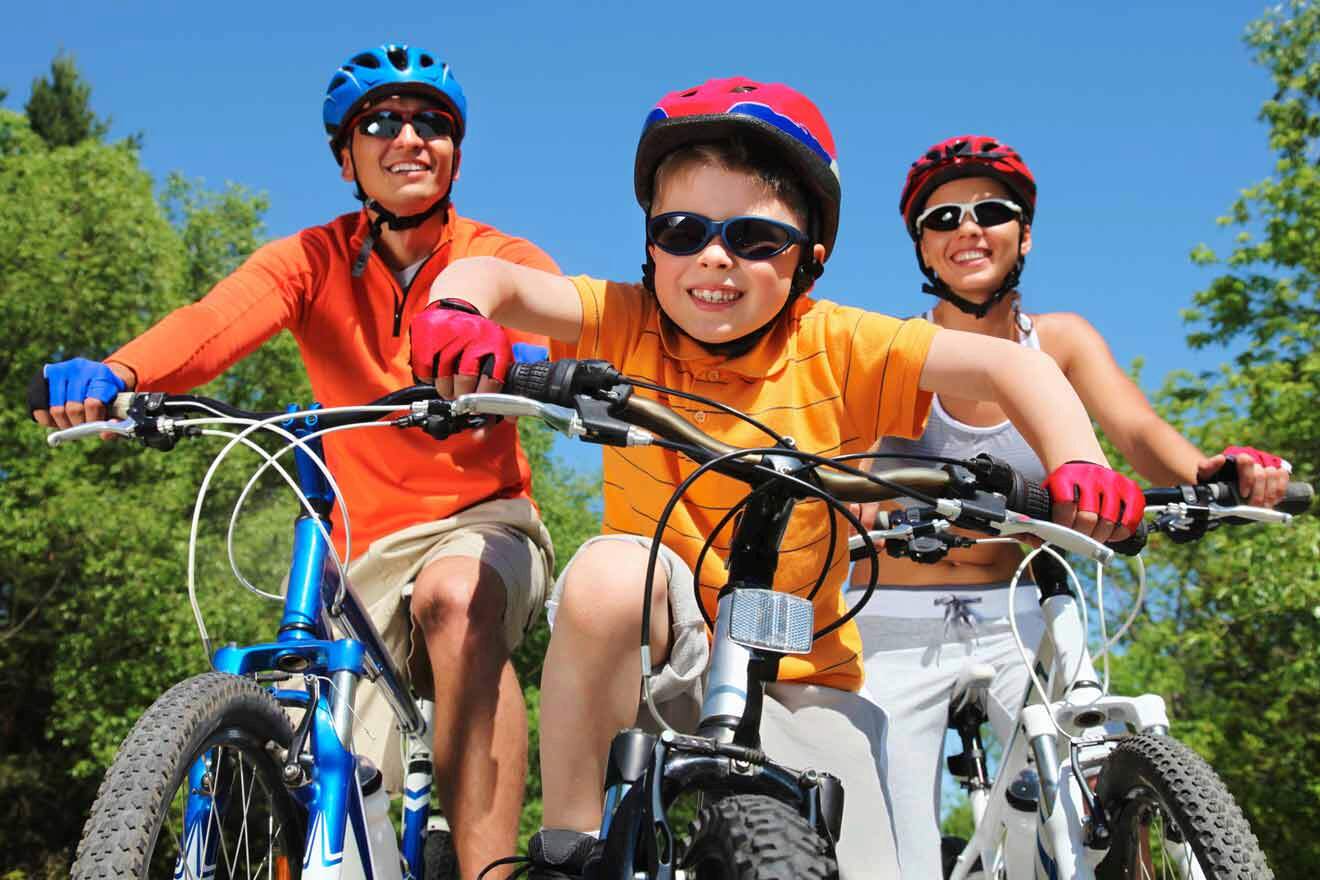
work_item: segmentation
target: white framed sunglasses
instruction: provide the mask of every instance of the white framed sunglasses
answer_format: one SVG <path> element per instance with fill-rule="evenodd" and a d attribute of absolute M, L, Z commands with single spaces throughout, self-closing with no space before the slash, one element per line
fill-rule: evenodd
<path fill-rule="evenodd" d="M 969 211 L 975 223 L 984 228 L 1000 225 L 1015 220 L 1020 220 L 1022 216 L 1022 208 L 1014 202 L 1000 198 L 989 198 L 974 202 L 964 203 L 943 203 L 929 207 L 918 216 L 915 222 L 916 228 L 944 232 L 956 230 L 962 223 Z"/>

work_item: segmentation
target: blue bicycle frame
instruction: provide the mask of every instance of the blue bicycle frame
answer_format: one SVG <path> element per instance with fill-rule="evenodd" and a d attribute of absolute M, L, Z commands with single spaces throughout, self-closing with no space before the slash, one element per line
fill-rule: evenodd
<path fill-rule="evenodd" d="M 217 650 L 212 663 L 217 671 L 243 676 L 304 677 L 308 690 L 271 688 L 281 705 L 303 709 L 304 717 L 298 727 L 286 765 L 286 780 L 295 798 L 306 810 L 306 836 L 301 876 L 307 880 L 361 876 L 373 880 L 384 880 L 375 869 L 366 822 L 358 758 L 353 751 L 353 704 L 359 682 L 366 674 L 385 695 L 409 744 L 401 853 L 408 873 L 390 871 L 390 877 L 423 878 L 423 838 L 428 819 L 432 778 L 429 748 L 425 741 L 427 724 L 352 587 L 341 577 L 326 540 L 335 496 L 327 480 L 301 446 L 294 449 L 299 485 L 317 513 L 304 512 L 295 522 L 293 554 L 283 615 L 276 641 L 244 647 L 230 646 Z M 224 809 L 204 781 L 215 755 L 208 751 L 190 769 L 183 842 L 175 877 L 214 877 L 217 844 L 205 831 L 215 808 Z M 323 456 L 320 438 L 305 439 L 316 429 L 316 415 L 283 422 L 283 427 L 304 441 L 316 456 Z M 333 638 L 331 619 L 350 637 Z"/>

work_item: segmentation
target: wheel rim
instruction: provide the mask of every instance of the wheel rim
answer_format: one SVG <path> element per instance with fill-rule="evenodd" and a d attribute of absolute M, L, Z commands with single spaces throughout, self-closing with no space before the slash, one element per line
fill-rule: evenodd
<path fill-rule="evenodd" d="M 1127 855 L 1126 876 L 1143 880 L 1204 880 L 1205 876 L 1198 863 L 1184 831 L 1155 791 L 1143 786 L 1132 790 L 1126 799 L 1117 823 L 1116 833 L 1126 836 L 1124 851 Z"/>
<path fill-rule="evenodd" d="M 239 731 L 216 736 L 189 762 L 192 767 L 173 792 L 149 862 L 148 877 L 181 880 L 222 880 L 229 878 L 288 880 L 300 867 L 301 836 L 287 789 L 279 779 L 277 766 L 261 745 Z"/>

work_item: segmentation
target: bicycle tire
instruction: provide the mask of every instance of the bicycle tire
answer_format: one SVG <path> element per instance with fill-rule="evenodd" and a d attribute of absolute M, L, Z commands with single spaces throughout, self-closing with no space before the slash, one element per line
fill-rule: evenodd
<path fill-rule="evenodd" d="M 1210 765 L 1189 747 L 1169 737 L 1144 734 L 1124 738 L 1103 763 L 1096 791 L 1109 819 L 1112 836 L 1109 852 L 1096 870 L 1097 880 L 1121 880 L 1128 877 L 1149 876 L 1144 870 L 1155 867 L 1157 876 L 1182 877 L 1184 872 L 1165 858 L 1163 841 L 1173 842 L 1175 850 L 1190 851 L 1207 880 L 1271 880 L 1274 876 L 1253 832 L 1232 796 Z M 1138 866 L 1143 857 L 1143 831 L 1146 849 L 1154 852 L 1151 863 Z M 1154 833 L 1160 834 L 1155 843 L 1149 842 Z"/>
<path fill-rule="evenodd" d="M 692 824 L 690 840 L 681 862 L 690 880 L 831 880 L 838 877 L 837 865 L 828 845 L 796 810 L 782 802 L 764 795 L 731 795 L 705 805 Z"/>
<path fill-rule="evenodd" d="M 125 739 L 102 783 L 83 832 L 72 870 L 73 878 L 136 878 L 172 877 L 182 831 L 182 807 L 189 795 L 188 769 L 205 754 L 212 767 L 205 784 L 225 810 L 211 814 L 220 853 L 213 876 L 296 876 L 301 868 L 305 818 L 281 779 L 279 762 L 269 752 L 270 743 L 287 749 L 293 734 L 286 714 L 269 692 L 247 678 L 212 671 L 178 683 L 153 703 Z M 236 839 L 232 861 L 224 849 L 227 835 L 241 832 L 250 836 Z M 235 870 L 234 862 L 244 857 L 249 871 Z"/>

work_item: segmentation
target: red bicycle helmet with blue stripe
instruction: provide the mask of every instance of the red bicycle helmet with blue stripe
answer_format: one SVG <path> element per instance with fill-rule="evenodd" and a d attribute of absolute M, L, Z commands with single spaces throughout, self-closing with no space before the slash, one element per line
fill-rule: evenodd
<path fill-rule="evenodd" d="M 653 196 L 655 171 L 665 156 L 682 146 L 736 136 L 751 137 L 771 146 L 797 175 L 808 194 L 811 204 L 808 235 L 825 247 L 827 255 L 832 251 L 838 228 L 841 187 L 835 142 L 819 109 L 808 98 L 785 84 L 757 82 L 745 77 L 710 80 L 698 86 L 664 95 L 647 116 L 636 152 L 634 178 L 637 200 L 648 211 Z"/>
<path fill-rule="evenodd" d="M 431 52 L 404 44 L 385 44 L 354 54 L 337 69 L 327 87 L 323 105 L 323 121 L 334 159 L 339 162 L 339 149 L 343 144 L 343 126 L 371 101 L 395 95 L 414 95 L 438 100 L 452 111 L 456 121 L 455 146 L 461 142 L 467 123 L 467 104 L 462 88 L 452 74 L 450 67 Z"/>

